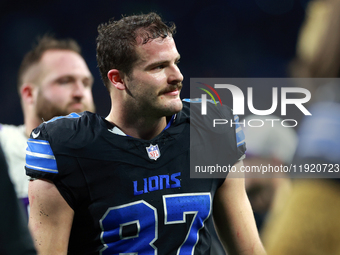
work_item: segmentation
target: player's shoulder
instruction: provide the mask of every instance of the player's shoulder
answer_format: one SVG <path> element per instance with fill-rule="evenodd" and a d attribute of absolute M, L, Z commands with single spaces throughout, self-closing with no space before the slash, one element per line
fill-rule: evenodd
<path fill-rule="evenodd" d="M 79 140 L 89 139 L 88 135 L 95 133 L 93 131 L 100 125 L 101 117 L 97 114 L 85 111 L 81 113 L 72 113 L 68 115 L 55 117 L 49 121 L 45 121 L 32 131 L 30 138 L 33 139 L 45 140 L 58 144 L 75 142 Z"/>
<path fill-rule="evenodd" d="M 220 104 L 219 102 L 215 102 L 211 100 L 206 100 L 206 104 L 202 105 L 202 101 L 201 98 L 195 98 L 193 99 L 183 99 L 183 109 L 182 111 L 193 118 L 200 118 L 204 116 L 210 119 L 214 118 L 216 119 L 220 119 L 233 120 L 238 117 L 235 117 L 232 110 L 229 106 Z"/>
<path fill-rule="evenodd" d="M 232 110 L 229 106 L 220 104 L 219 102 L 215 102 L 210 100 L 206 100 L 206 103 L 202 103 L 201 97 L 196 99 L 183 99 L 183 111 L 187 113 L 190 117 L 190 121 L 192 134 L 198 133 L 203 137 L 211 137 L 216 135 L 219 137 L 223 133 L 223 137 L 227 137 L 232 141 L 236 142 L 237 147 L 245 144 L 245 139 L 244 134 L 239 121 L 239 117 L 236 115 L 234 115 Z"/>
<path fill-rule="evenodd" d="M 82 149 L 87 148 L 91 148 L 97 134 L 97 129 L 99 124 L 102 119 L 99 115 L 88 112 L 81 113 L 72 113 L 66 116 L 59 116 L 43 123 L 33 130 L 30 137 L 27 142 L 26 155 L 26 174 L 34 178 L 52 178 L 60 173 L 56 163 L 56 158 L 62 155 L 67 155 L 69 159 L 60 161 L 63 164 L 70 164 L 73 158 L 82 153 Z M 66 172 L 64 167 L 62 173 Z"/>
<path fill-rule="evenodd" d="M 69 127 L 75 124 L 76 123 L 80 123 L 94 119 L 97 114 L 86 111 L 80 113 L 76 113 L 74 112 L 64 116 L 59 116 L 55 117 L 50 120 L 44 122 L 39 126 L 48 126 L 52 128 L 57 126 L 59 127 L 66 126 L 64 127 Z"/>
<path fill-rule="evenodd" d="M 204 102 L 199 98 L 197 99 L 185 99 L 183 103 L 186 105 L 186 108 L 190 108 L 190 127 L 191 155 L 194 160 L 196 165 L 216 165 L 217 162 L 220 165 L 234 165 L 236 162 L 244 157 L 245 149 L 245 137 L 239 122 L 239 117 L 233 114 L 232 109 L 226 105 L 222 105 L 221 103 L 208 100 Z M 219 177 L 226 177 L 223 174 Z"/>

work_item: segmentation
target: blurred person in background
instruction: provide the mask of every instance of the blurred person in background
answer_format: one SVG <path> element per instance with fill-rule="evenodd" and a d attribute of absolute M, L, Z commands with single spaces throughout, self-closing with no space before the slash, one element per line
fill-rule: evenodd
<path fill-rule="evenodd" d="M 25 218 L 24 209 L 21 203 L 17 199 L 13 184 L 9 177 L 8 170 L 8 166 L 4 156 L 2 149 L 0 145 L 0 220 L 0 254 L 5 255 L 35 255 L 36 253 L 30 233 L 28 229 L 27 222 Z"/>
<path fill-rule="evenodd" d="M 247 147 L 246 156 L 244 160 L 244 166 L 255 167 L 265 166 L 278 167 L 290 164 L 293 158 L 297 143 L 297 135 L 295 130 L 291 127 L 285 127 L 281 125 L 282 118 L 272 115 L 265 116 L 249 115 L 244 119 L 245 123 L 250 123 L 244 126 Z M 274 178 L 269 178 L 268 174 L 257 173 L 255 174 L 247 173 L 245 179 L 247 194 L 253 209 L 258 229 L 261 232 L 264 223 L 269 215 L 274 216 L 279 213 L 290 190 L 291 183 L 288 175 L 283 172 L 274 173 Z M 269 120 L 276 120 L 274 121 L 267 121 Z"/>
<path fill-rule="evenodd" d="M 269 254 L 278 255 L 288 254 L 292 255 L 303 254 L 340 254 L 340 175 L 339 171 L 340 157 L 340 88 L 339 79 L 331 79 L 323 80 L 315 78 L 339 78 L 340 74 L 340 0 L 311 1 L 308 10 L 308 14 L 300 34 L 296 59 L 292 62 L 291 71 L 293 77 L 304 78 L 308 77 L 316 79 L 301 80 L 312 93 L 312 101 L 308 107 L 313 116 L 305 116 L 298 131 L 299 141 L 293 164 L 310 167 L 312 164 L 327 167 L 325 172 L 318 173 L 318 179 L 310 172 L 295 177 L 292 181 L 292 191 L 281 214 L 272 225 L 271 232 L 267 239 L 263 240 Z"/>
<path fill-rule="evenodd" d="M 27 146 L 27 140 L 32 130 L 44 121 L 48 121 L 51 117 L 66 115 L 72 112 L 93 111 L 95 110 L 92 94 L 93 77 L 86 63 L 81 54 L 81 49 L 77 42 L 72 39 L 59 40 L 51 36 L 44 35 L 38 42 L 24 57 L 20 66 L 18 76 L 18 90 L 21 100 L 24 119 L 24 124 L 19 126 L 0 124 L 0 144 L 3 148 L 6 159 L 9 166 L 9 173 L 18 197 L 24 204 L 28 212 L 28 178 L 25 173 L 25 150 Z"/>

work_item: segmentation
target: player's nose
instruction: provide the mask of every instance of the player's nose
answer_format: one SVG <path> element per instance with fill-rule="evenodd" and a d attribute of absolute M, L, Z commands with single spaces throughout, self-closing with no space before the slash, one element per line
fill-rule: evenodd
<path fill-rule="evenodd" d="M 74 97 L 78 97 L 80 98 L 84 97 L 85 90 L 85 86 L 84 86 L 83 82 L 80 81 L 76 81 L 74 84 L 73 89 L 73 95 Z"/>
<path fill-rule="evenodd" d="M 178 66 L 177 65 L 173 65 L 170 70 L 170 73 L 168 79 L 168 83 L 171 84 L 177 84 L 182 82 L 184 77 L 183 76 Z"/>

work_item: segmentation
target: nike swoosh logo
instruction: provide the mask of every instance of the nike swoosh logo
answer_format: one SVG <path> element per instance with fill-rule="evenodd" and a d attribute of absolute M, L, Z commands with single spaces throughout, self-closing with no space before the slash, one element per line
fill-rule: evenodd
<path fill-rule="evenodd" d="M 40 134 L 40 130 L 38 133 L 34 133 L 33 131 L 32 136 L 34 139 L 37 138 Z"/>

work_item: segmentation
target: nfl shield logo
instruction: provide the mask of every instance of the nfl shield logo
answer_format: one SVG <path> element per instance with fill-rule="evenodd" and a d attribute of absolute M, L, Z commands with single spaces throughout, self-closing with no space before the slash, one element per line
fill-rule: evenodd
<path fill-rule="evenodd" d="M 158 145 L 153 145 L 151 143 L 149 147 L 146 147 L 146 150 L 150 159 L 157 160 L 160 156 L 160 151 L 158 147 Z"/>

